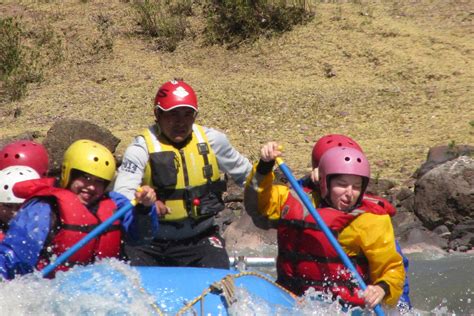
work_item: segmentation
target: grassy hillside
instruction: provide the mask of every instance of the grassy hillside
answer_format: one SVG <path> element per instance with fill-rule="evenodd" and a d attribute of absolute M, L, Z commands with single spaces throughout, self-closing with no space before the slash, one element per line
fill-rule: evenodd
<path fill-rule="evenodd" d="M 48 67 L 40 83 L 30 85 L 26 96 L 19 101 L 0 104 L 0 137 L 36 130 L 44 133 L 60 118 L 86 119 L 108 128 L 123 140 L 118 151 L 123 151 L 133 135 L 153 121 L 152 101 L 158 85 L 174 77 L 182 77 L 194 87 L 199 97 L 200 114 L 197 122 L 226 131 L 234 146 L 254 160 L 263 142 L 275 140 L 285 145 L 286 160 L 294 170 L 308 171 L 311 146 L 319 136 L 329 133 L 346 133 L 359 141 L 373 163 L 374 175 L 403 181 L 424 161 L 428 148 L 435 145 L 453 143 L 474 143 L 474 113 L 473 20 L 474 4 L 470 1 L 439 0 L 401 1 L 333 1 L 329 3 L 313 2 L 314 20 L 279 37 L 265 39 L 231 50 L 218 46 L 205 46 L 200 32 L 204 21 L 197 15 L 190 18 L 192 31 L 173 53 L 158 52 L 151 41 L 136 34 L 138 29 L 131 6 L 124 1 L 51 1 L 28 2 L 1 1 L 0 6 L 1 17 L 19 16 L 28 30 L 46 29 L 62 42 L 49 58 L 60 57 L 58 62 Z"/>

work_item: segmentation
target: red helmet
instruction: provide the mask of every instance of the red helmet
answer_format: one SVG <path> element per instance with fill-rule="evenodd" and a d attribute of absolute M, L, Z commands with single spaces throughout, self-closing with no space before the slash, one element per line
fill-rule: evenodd
<path fill-rule="evenodd" d="M 42 144 L 27 140 L 19 140 L 6 145 L 0 151 L 0 170 L 12 166 L 27 166 L 33 168 L 41 177 L 46 176 L 48 169 L 48 164 L 49 160 L 46 148 Z"/>
<path fill-rule="evenodd" d="M 347 136 L 338 134 L 330 134 L 322 137 L 316 142 L 313 148 L 312 155 L 312 164 L 313 168 L 317 168 L 319 164 L 321 158 L 324 153 L 328 150 L 336 146 L 343 147 L 353 148 L 363 152 L 360 146 L 354 140 Z"/>
<path fill-rule="evenodd" d="M 193 89 L 187 84 L 181 80 L 171 80 L 162 85 L 159 89 L 156 95 L 154 105 L 155 103 L 155 108 L 158 108 L 164 111 L 169 111 L 178 107 L 188 107 L 198 111 L 197 98 L 195 93 Z"/>
<path fill-rule="evenodd" d="M 361 193 L 361 198 L 367 186 L 370 175 L 370 168 L 369 163 L 365 155 L 359 150 L 352 148 L 338 146 L 330 149 L 322 156 L 319 164 L 320 186 L 321 194 L 322 198 L 326 198 L 328 194 L 328 177 L 332 175 L 341 174 L 346 174 L 359 176 L 363 177 L 363 187 Z"/>

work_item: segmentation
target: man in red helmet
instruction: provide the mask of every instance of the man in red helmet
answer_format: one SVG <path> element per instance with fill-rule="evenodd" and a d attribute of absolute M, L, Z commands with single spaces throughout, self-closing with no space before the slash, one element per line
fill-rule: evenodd
<path fill-rule="evenodd" d="M 198 113 L 197 97 L 193 89 L 182 80 L 172 80 L 162 85 L 157 92 L 154 104 L 155 123 L 135 138 L 124 154 L 123 162 L 119 169 L 114 190 L 132 198 L 136 187 L 145 183 L 154 187 L 159 200 L 156 204 L 161 216 L 158 236 L 149 246 L 137 247 L 127 246 L 127 252 L 133 265 L 187 266 L 202 267 L 229 268 L 229 258 L 224 246 L 224 242 L 214 222 L 215 215 L 224 209 L 222 194 L 226 189 L 226 183 L 221 179 L 220 172 L 228 173 L 239 186 L 243 184 L 252 167 L 249 161 L 233 148 L 224 134 L 214 129 L 201 126 L 194 123 Z"/>

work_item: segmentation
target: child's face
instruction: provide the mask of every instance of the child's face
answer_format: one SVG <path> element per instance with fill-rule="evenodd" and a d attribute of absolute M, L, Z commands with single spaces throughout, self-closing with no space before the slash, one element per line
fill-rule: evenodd
<path fill-rule="evenodd" d="M 356 203 L 361 193 L 362 185 L 362 177 L 353 175 L 347 175 L 338 175 L 331 179 L 329 189 L 329 193 L 330 201 L 333 207 L 339 210 L 343 211 L 347 211 L 351 209 Z"/>
<path fill-rule="evenodd" d="M 71 182 L 68 189 L 77 195 L 82 204 L 88 206 L 93 204 L 102 198 L 106 187 L 106 180 L 90 175 L 86 173 L 82 173 Z"/>
<path fill-rule="evenodd" d="M 21 204 L 4 203 L 0 203 L 0 222 L 7 224 L 16 214 L 21 205 Z"/>

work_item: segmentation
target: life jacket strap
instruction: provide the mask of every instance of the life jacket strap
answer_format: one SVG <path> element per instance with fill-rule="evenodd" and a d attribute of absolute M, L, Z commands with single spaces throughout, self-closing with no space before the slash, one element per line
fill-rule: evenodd
<path fill-rule="evenodd" d="M 339 257 L 332 257 L 332 258 L 313 255 L 312 254 L 304 253 L 305 254 L 289 251 L 279 250 L 278 254 L 281 258 L 289 260 L 293 262 L 304 261 L 312 261 L 320 263 L 343 263 Z M 361 256 L 354 256 L 348 257 L 354 265 L 367 265 L 368 261 L 365 256 L 359 255 Z"/>
<path fill-rule="evenodd" d="M 157 191 L 159 198 L 163 200 L 191 200 L 195 198 L 200 197 L 210 192 L 214 192 L 221 193 L 227 191 L 227 186 L 226 182 L 222 180 L 220 180 L 207 184 L 208 183 L 198 186 L 189 188 L 179 189 L 166 189 L 158 188 Z"/>
<path fill-rule="evenodd" d="M 77 231 L 85 233 L 89 233 L 98 226 L 101 224 L 89 225 L 80 225 L 82 226 L 76 225 L 65 224 L 60 227 L 64 229 L 72 231 Z M 103 233 L 119 230 L 121 229 L 121 225 L 110 225 Z"/>

